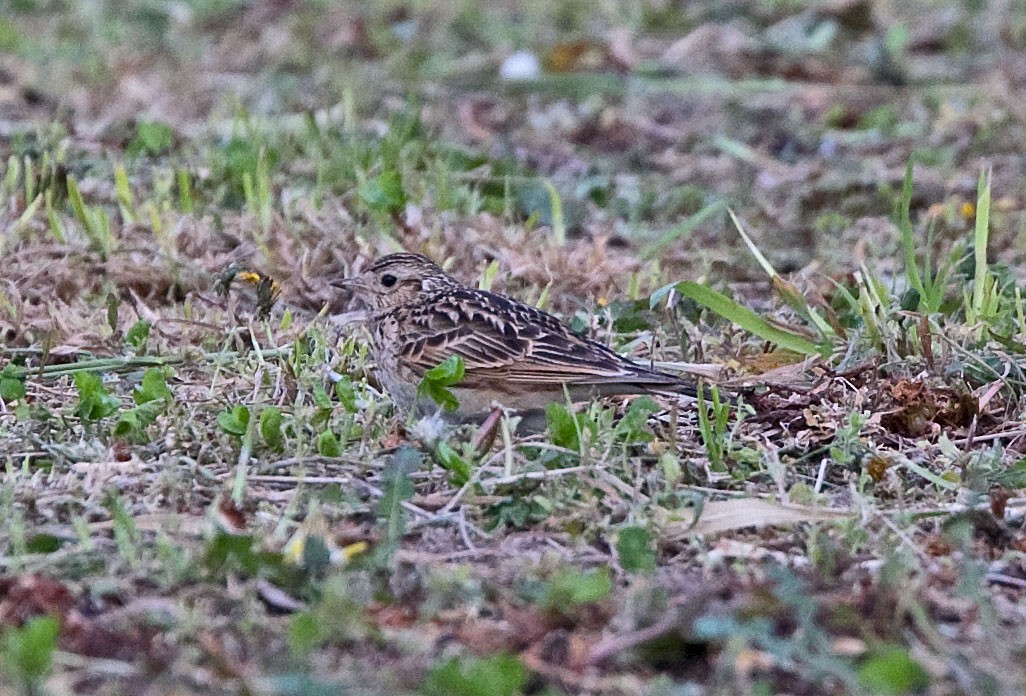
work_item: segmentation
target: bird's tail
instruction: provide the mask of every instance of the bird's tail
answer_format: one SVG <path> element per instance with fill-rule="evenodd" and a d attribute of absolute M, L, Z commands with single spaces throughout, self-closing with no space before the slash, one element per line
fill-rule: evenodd
<path fill-rule="evenodd" d="M 721 388 L 714 384 L 707 383 L 703 380 L 699 380 L 697 384 L 691 384 L 683 382 L 672 386 L 650 388 L 650 393 L 671 396 L 683 396 L 698 401 L 700 393 L 704 402 L 709 403 L 717 402 L 722 403 L 726 402 L 733 406 L 738 406 L 738 394 Z"/>

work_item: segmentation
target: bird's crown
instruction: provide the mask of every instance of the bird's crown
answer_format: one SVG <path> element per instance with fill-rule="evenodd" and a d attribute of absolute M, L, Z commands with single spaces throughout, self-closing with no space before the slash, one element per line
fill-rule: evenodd
<path fill-rule="evenodd" d="M 399 306 L 414 304 L 420 299 L 448 289 L 457 289 L 460 284 L 447 274 L 434 261 L 423 255 L 403 252 L 380 257 L 359 274 L 333 283 L 337 287 L 348 287 L 375 312 L 387 311 Z"/>

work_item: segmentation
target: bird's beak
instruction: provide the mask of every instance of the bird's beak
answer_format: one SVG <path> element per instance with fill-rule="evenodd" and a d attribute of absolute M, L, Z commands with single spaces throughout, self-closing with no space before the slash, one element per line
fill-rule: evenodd
<path fill-rule="evenodd" d="M 357 278 L 345 278 L 329 282 L 331 286 L 341 289 L 348 289 L 356 287 L 360 284 Z"/>

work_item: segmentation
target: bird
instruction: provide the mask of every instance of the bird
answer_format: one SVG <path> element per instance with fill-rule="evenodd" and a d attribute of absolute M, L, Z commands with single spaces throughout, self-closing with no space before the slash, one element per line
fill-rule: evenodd
<path fill-rule="evenodd" d="M 455 411 L 443 414 L 447 422 L 479 423 L 500 405 L 518 414 L 536 419 L 551 402 L 566 403 L 566 393 L 574 403 L 598 397 L 645 394 L 696 397 L 696 388 L 676 376 L 643 367 L 602 344 L 571 329 L 553 315 L 509 297 L 464 285 L 426 256 L 405 252 L 383 256 L 354 276 L 329 281 L 333 287 L 348 290 L 366 307 L 371 353 L 379 383 L 403 412 L 427 418 L 440 410 L 430 397 L 418 396 L 418 387 L 425 373 L 455 354 L 463 360 L 464 378 L 451 388 L 459 403 Z"/>

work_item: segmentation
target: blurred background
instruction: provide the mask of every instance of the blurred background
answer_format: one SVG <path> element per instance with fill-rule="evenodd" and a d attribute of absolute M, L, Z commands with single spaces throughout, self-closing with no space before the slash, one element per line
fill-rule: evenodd
<path fill-rule="evenodd" d="M 184 185 L 195 218 L 218 214 L 218 230 L 233 229 L 236 214 L 257 216 L 266 231 L 288 227 L 292 236 L 276 246 L 258 242 L 254 264 L 288 279 L 339 271 L 354 258 L 403 246 L 446 257 L 471 276 L 497 258 L 522 286 L 551 284 L 591 298 L 613 291 L 607 274 L 582 273 L 581 260 L 621 275 L 657 267 L 650 277 L 712 276 L 738 282 L 764 278 L 724 212 L 732 206 L 779 271 L 814 270 L 837 276 L 873 259 L 885 275 L 898 243 L 892 218 L 908 159 L 917 161 L 913 203 L 916 220 L 929 222 L 937 240 L 958 240 L 971 226 L 980 169 L 994 170 L 993 250 L 1014 267 L 1024 229 L 1023 88 L 1026 83 L 1026 3 L 847 0 L 731 2 L 532 2 L 318 1 L 154 0 L 4 0 L 0 14 L 0 161 L 36 162 L 35 173 L 55 166 L 76 176 L 85 199 L 107 206 L 117 223 L 112 167 L 127 162 L 129 180 L 152 196 L 159 217 L 179 206 Z M 212 253 L 232 244 L 199 239 L 178 239 L 176 252 L 196 259 L 198 243 Z M 266 180 L 266 200 L 247 199 L 245 177 Z M 18 234 L 48 225 L 42 204 Z M 31 201 L 22 199 L 5 210 L 9 220 L 23 216 Z M 58 175 L 53 208 L 60 211 L 64 188 Z M 242 221 L 235 242 L 253 241 Z M 303 290 L 312 307 L 327 296 Z"/>

